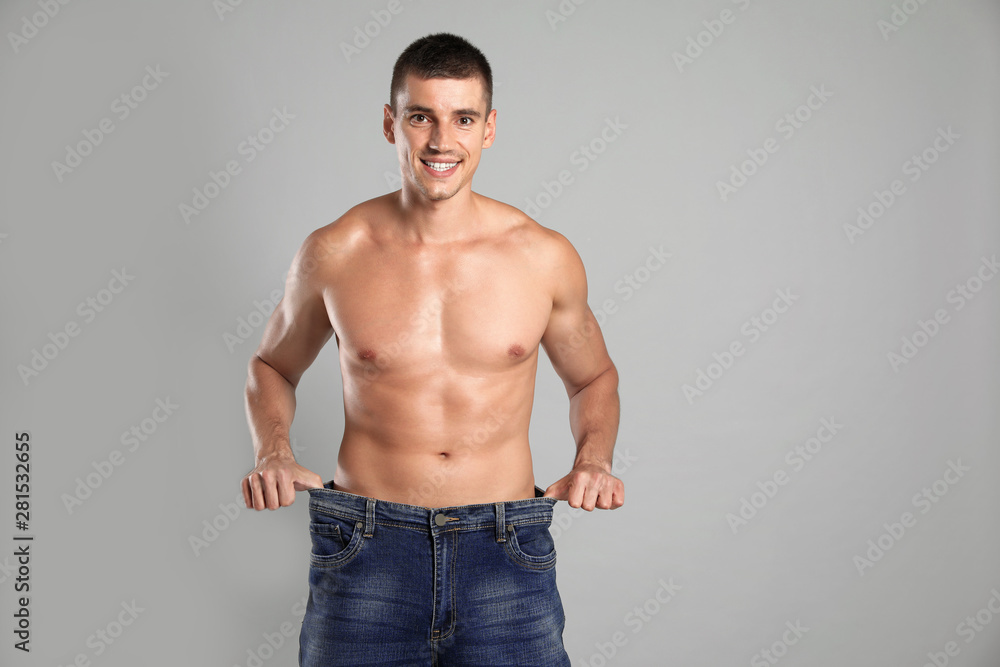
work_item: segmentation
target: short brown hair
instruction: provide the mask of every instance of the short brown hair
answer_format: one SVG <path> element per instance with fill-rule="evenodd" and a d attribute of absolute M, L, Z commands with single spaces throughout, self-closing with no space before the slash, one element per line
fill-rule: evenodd
<path fill-rule="evenodd" d="M 409 45 L 401 54 L 394 65 L 390 89 L 390 108 L 396 113 L 396 98 L 403 85 L 406 75 L 413 74 L 422 78 L 452 78 L 461 79 L 478 77 L 482 81 L 488 114 L 492 107 L 493 84 L 491 68 L 484 54 L 467 40 L 459 36 L 448 33 L 436 33 L 420 38 Z"/>

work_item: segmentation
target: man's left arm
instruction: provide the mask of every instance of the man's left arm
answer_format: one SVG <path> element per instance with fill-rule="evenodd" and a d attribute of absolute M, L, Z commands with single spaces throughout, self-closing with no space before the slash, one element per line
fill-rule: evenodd
<path fill-rule="evenodd" d="M 608 354 L 600 328 L 587 302 L 587 284 L 584 266 L 576 250 L 563 236 L 553 232 L 555 236 L 552 291 L 553 299 L 551 314 L 541 342 L 555 370 L 562 380 L 570 399 L 570 424 L 577 451 L 571 472 L 548 487 L 543 495 L 569 501 L 569 505 L 590 511 L 595 508 L 614 509 L 624 504 L 624 483 L 612 474 L 613 452 L 619 424 L 618 372 Z"/>

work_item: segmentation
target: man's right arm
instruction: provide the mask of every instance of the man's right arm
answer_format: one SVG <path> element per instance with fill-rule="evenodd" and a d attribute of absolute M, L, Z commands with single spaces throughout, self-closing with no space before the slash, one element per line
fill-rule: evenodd
<path fill-rule="evenodd" d="M 296 491 L 323 486 L 322 477 L 296 463 L 290 445 L 289 429 L 296 409 L 295 390 L 305 370 L 310 366 L 334 332 L 322 297 L 326 259 L 330 254 L 330 247 L 317 230 L 307 238 L 298 251 L 286 278 L 285 292 L 268 321 L 259 347 L 249 363 L 245 397 L 246 410 L 255 453 L 255 467 L 241 482 L 246 507 L 260 510 L 292 505 Z"/>

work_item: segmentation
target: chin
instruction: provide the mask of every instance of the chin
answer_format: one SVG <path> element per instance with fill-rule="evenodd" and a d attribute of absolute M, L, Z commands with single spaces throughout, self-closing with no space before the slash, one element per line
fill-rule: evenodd
<path fill-rule="evenodd" d="M 450 189 L 431 189 L 421 182 L 418 187 L 422 194 L 429 199 L 433 201 L 438 201 L 450 199 L 457 194 L 460 188 Z"/>

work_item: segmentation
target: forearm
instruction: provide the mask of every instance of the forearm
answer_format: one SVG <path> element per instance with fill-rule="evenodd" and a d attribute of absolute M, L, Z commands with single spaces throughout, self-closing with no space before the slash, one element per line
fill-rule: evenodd
<path fill-rule="evenodd" d="M 570 398 L 570 425 L 577 447 L 577 452 L 574 462 L 574 467 L 586 463 L 596 464 L 611 473 L 613 452 L 619 426 L 620 408 L 617 371 L 613 365 Z"/>
<path fill-rule="evenodd" d="M 258 464 L 264 457 L 292 456 L 289 432 L 296 408 L 295 388 L 277 371 L 265 363 L 255 354 L 249 363 L 245 399 L 246 412 L 254 448 L 255 460 Z"/>

